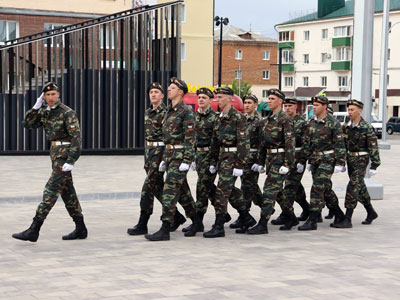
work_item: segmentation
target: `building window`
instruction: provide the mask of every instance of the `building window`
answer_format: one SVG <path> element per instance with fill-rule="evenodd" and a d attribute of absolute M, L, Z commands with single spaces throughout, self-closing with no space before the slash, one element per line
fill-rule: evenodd
<path fill-rule="evenodd" d="M 241 51 L 243 50 L 237 49 L 236 48 L 235 55 L 235 59 L 240 60 L 242 59 L 243 52 Z"/>
<path fill-rule="evenodd" d="M 339 87 L 347 87 L 348 85 L 348 76 L 339 76 L 338 79 L 339 82 L 338 82 Z"/>
<path fill-rule="evenodd" d="M 266 98 L 264 99 L 268 98 L 268 90 L 262 90 L 262 98 Z"/>
<path fill-rule="evenodd" d="M 304 54 L 304 64 L 309 64 L 309 54 Z"/>
<path fill-rule="evenodd" d="M 270 78 L 270 71 L 268 70 L 263 70 L 262 72 L 263 80 L 269 80 Z"/>
<path fill-rule="evenodd" d="M 186 60 L 186 45 L 183 41 L 181 44 L 181 59 L 182 61 Z"/>
<path fill-rule="evenodd" d="M 387 87 L 389 84 L 389 78 L 390 80 L 389 74 L 387 74 Z"/>
<path fill-rule="evenodd" d="M 270 60 L 270 51 L 268 50 L 264 50 L 263 53 L 263 58 L 262 56 L 263 60 Z"/>
<path fill-rule="evenodd" d="M 327 87 L 327 76 L 321 76 L 321 86 L 323 87 Z"/>
<path fill-rule="evenodd" d="M 289 41 L 290 39 L 290 33 L 289 31 L 285 31 L 283 32 L 279 32 L 279 41 Z"/>
<path fill-rule="evenodd" d="M 351 57 L 350 52 L 350 48 L 348 47 L 337 47 L 339 48 L 334 48 L 335 57 L 335 61 L 349 61 Z"/>
<path fill-rule="evenodd" d="M 322 29 L 322 38 L 323 40 L 327 40 L 328 38 L 328 29 Z"/>
<path fill-rule="evenodd" d="M 285 87 L 293 87 L 293 77 L 284 77 L 285 81 L 284 79 L 285 83 Z"/>
<path fill-rule="evenodd" d="M 0 20 L 0 44 L 3 44 L 3 42 L 14 39 L 16 39 L 18 36 L 17 29 L 18 31 L 18 23 L 14 21 L 10 21 Z"/>
<path fill-rule="evenodd" d="M 390 60 L 390 49 L 388 49 L 387 56 L 387 60 Z"/>
<path fill-rule="evenodd" d="M 105 40 L 106 49 L 110 49 L 110 36 L 111 38 L 111 48 L 113 49 L 115 48 L 116 40 L 115 33 L 115 29 L 114 27 L 106 26 L 106 33 L 105 31 L 106 37 L 105 35 L 106 42 Z M 99 40 L 100 44 L 100 48 L 103 49 L 104 47 L 104 38 L 103 34 L 104 32 L 104 28 L 102 25 L 100 28 L 99 34 L 100 38 Z"/>
<path fill-rule="evenodd" d="M 62 28 L 65 26 L 69 25 L 67 24 L 57 24 L 45 23 L 44 26 L 44 31 L 54 30 Z M 57 46 L 59 46 L 62 44 L 64 44 L 64 37 L 62 36 L 57 36 L 56 39 Z M 48 40 L 46 38 L 44 41 L 44 45 L 48 46 L 47 45 Z M 50 41 L 52 47 L 53 45 L 53 38 L 50 38 L 51 42 Z"/>
<path fill-rule="evenodd" d="M 337 27 L 334 27 L 334 37 L 346 37 L 350 36 L 350 26 L 341 26 Z"/>
<path fill-rule="evenodd" d="M 242 79 L 242 70 L 235 70 L 235 79 Z"/>
<path fill-rule="evenodd" d="M 185 23 L 186 21 L 186 6 L 185 4 L 181 4 L 181 22 Z"/>
<path fill-rule="evenodd" d="M 304 31 L 304 40 L 307 41 L 310 39 L 310 31 Z"/>
<path fill-rule="evenodd" d="M 305 77 L 303 77 L 303 85 L 304 87 L 308 87 L 309 85 L 309 77 L 307 76 Z"/>
<path fill-rule="evenodd" d="M 326 63 L 328 59 L 329 57 L 330 59 L 330 55 L 327 54 L 329 53 L 322 53 L 321 56 L 321 63 Z"/>
<path fill-rule="evenodd" d="M 292 50 L 283 50 L 282 53 L 282 62 L 286 64 L 290 64 L 294 63 L 294 51 Z"/>

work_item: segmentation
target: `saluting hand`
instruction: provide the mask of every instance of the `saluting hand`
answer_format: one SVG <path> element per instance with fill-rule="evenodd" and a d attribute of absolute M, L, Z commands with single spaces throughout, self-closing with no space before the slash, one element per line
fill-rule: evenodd
<path fill-rule="evenodd" d="M 44 102 L 44 93 L 40 93 L 42 94 L 38 97 L 36 102 L 34 106 L 33 105 L 33 109 L 37 110 L 41 108 Z"/>

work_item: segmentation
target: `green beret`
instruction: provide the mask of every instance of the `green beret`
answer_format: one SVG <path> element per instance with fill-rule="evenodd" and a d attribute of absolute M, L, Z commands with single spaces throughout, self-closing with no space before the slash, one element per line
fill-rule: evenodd
<path fill-rule="evenodd" d="M 285 104 L 295 104 L 296 106 L 297 102 L 297 99 L 295 98 L 285 98 L 284 103 Z"/>
<path fill-rule="evenodd" d="M 147 89 L 147 93 L 148 93 L 153 89 L 157 89 L 161 91 L 163 94 L 164 92 L 163 88 L 161 84 L 157 82 L 154 82 L 150 84 Z"/>
<path fill-rule="evenodd" d="M 55 83 L 53 82 L 49 82 L 45 84 L 42 89 L 42 93 L 44 93 L 55 90 L 55 91 L 59 91 L 58 85 Z"/>
<path fill-rule="evenodd" d="M 177 78 L 178 77 L 172 77 L 169 81 L 170 84 L 174 84 L 186 94 L 188 92 L 188 88 L 185 82 L 185 81 L 182 80 Z"/>
<path fill-rule="evenodd" d="M 206 87 L 201 87 L 203 88 L 199 88 L 196 92 L 197 95 L 202 94 L 204 94 L 210 98 L 214 98 L 214 94 L 210 89 Z"/>
<path fill-rule="evenodd" d="M 274 95 L 282 99 L 283 101 L 285 98 L 285 94 L 281 91 L 278 89 L 276 89 L 272 88 L 274 89 L 269 89 L 268 92 L 268 96 L 270 95 Z"/>
<path fill-rule="evenodd" d="M 223 86 L 225 87 L 219 87 L 213 92 L 216 94 L 223 94 L 232 96 L 234 95 L 234 91 L 229 87 L 227 86 Z"/>
<path fill-rule="evenodd" d="M 258 99 L 255 95 L 251 94 L 247 94 L 243 97 L 243 101 L 246 101 L 244 100 L 249 99 L 255 102 L 256 103 L 258 103 Z"/>
<path fill-rule="evenodd" d="M 327 97 L 322 95 L 317 95 L 319 96 L 315 96 L 311 98 L 311 102 L 313 103 L 316 102 L 324 105 L 328 105 L 329 103 L 329 101 Z"/>
<path fill-rule="evenodd" d="M 352 100 L 348 100 L 347 103 L 347 107 L 351 105 L 354 105 L 362 109 L 363 109 L 364 104 L 363 103 L 363 102 L 353 99 Z"/>

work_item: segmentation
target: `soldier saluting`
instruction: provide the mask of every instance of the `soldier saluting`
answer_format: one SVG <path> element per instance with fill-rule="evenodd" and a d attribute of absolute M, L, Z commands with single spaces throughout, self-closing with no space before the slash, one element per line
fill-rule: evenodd
<path fill-rule="evenodd" d="M 24 127 L 28 129 L 34 129 L 43 127 L 47 137 L 51 142 L 50 154 L 52 165 L 52 173 L 45 187 L 42 201 L 38 207 L 32 224 L 29 229 L 19 233 L 13 234 L 12 237 L 18 239 L 26 241 L 36 242 L 39 236 L 40 229 L 45 219 L 56 202 L 59 195 L 61 195 L 66 208 L 76 225 L 76 229 L 69 234 L 62 237 L 62 240 L 85 239 L 88 233 L 83 218 L 81 207 L 73 185 L 72 176 L 71 172 L 81 153 L 81 139 L 79 122 L 75 111 L 62 103 L 59 97 L 60 95 L 58 87 L 54 82 L 49 82 L 43 87 L 41 96 L 37 100 L 33 108 L 28 111 L 23 122 Z"/>

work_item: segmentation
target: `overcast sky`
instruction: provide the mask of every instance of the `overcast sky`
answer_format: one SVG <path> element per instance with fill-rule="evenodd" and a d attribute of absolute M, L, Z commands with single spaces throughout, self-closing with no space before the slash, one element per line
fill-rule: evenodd
<path fill-rule="evenodd" d="M 258 31 L 262 34 L 268 37 L 277 38 L 276 32 L 274 29 L 274 25 L 287 21 L 297 16 L 316 11 L 318 0 L 215 0 L 215 13 L 217 16 L 228 17 L 230 21 L 229 25 L 232 25 L 249 31 L 250 27 L 254 31 Z"/>

